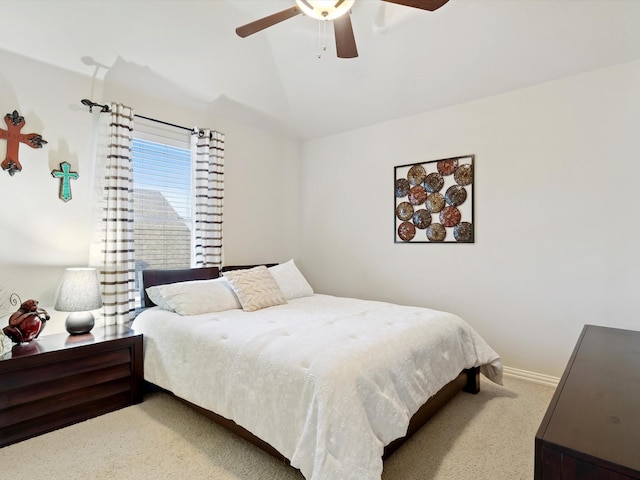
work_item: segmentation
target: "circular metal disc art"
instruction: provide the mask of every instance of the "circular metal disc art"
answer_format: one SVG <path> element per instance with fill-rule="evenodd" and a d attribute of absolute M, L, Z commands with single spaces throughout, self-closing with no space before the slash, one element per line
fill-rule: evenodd
<path fill-rule="evenodd" d="M 457 184 L 463 186 L 470 185 L 473 181 L 473 169 L 471 164 L 465 164 L 459 166 L 456 170 L 454 174 L 454 178 Z"/>
<path fill-rule="evenodd" d="M 394 243 L 447 243 L 474 242 L 474 163 L 475 155 L 464 156 L 452 156 L 438 160 L 422 161 L 401 165 L 394 168 L 394 209 Z"/>
<path fill-rule="evenodd" d="M 424 209 L 421 209 L 414 212 L 412 220 L 415 226 L 420 229 L 424 229 L 428 227 L 431 223 L 432 219 L 431 214 Z"/>
<path fill-rule="evenodd" d="M 437 223 L 432 223 L 428 228 L 427 226 L 426 233 L 427 237 L 430 241 L 439 242 L 444 240 L 446 236 L 446 231 L 445 227 L 441 224 Z"/>
<path fill-rule="evenodd" d="M 395 180 L 395 195 L 397 198 L 401 198 L 408 195 L 411 186 L 410 185 L 408 180 L 403 178 L 402 178 Z"/>
<path fill-rule="evenodd" d="M 450 205 L 455 206 L 461 205 L 465 201 L 467 197 L 467 193 L 464 187 L 457 185 L 453 185 L 447 189 L 445 194 L 445 198 L 446 202 Z"/>
<path fill-rule="evenodd" d="M 415 227 L 412 223 L 406 222 L 402 222 L 398 228 L 398 234 L 401 239 L 405 241 L 409 241 L 414 238 L 416 231 Z"/>
<path fill-rule="evenodd" d="M 424 183 L 424 187 L 427 192 L 432 193 L 439 192 L 444 185 L 444 179 L 440 174 L 436 172 L 432 172 L 426 176 Z"/>
<path fill-rule="evenodd" d="M 423 186 L 417 185 L 410 189 L 408 196 L 409 202 L 413 205 L 419 205 L 424 204 L 427 198 L 427 194 Z"/>
<path fill-rule="evenodd" d="M 421 165 L 413 165 L 409 170 L 407 177 L 408 180 L 411 185 L 419 185 L 423 183 L 426 177 L 426 172 L 425 168 Z"/>
<path fill-rule="evenodd" d="M 396 216 L 401 220 L 406 221 L 412 218 L 414 211 L 414 207 L 410 203 L 406 202 L 401 202 L 396 208 Z"/>
<path fill-rule="evenodd" d="M 459 242 L 473 242 L 473 225 L 468 222 L 461 222 L 455 226 L 453 230 L 454 238 Z"/>
<path fill-rule="evenodd" d="M 441 211 L 439 216 L 440 218 L 440 222 L 446 227 L 452 227 L 456 225 L 460 222 L 461 218 L 461 213 L 456 207 L 448 206 Z"/>
<path fill-rule="evenodd" d="M 436 213 L 440 212 L 445 205 L 445 200 L 442 194 L 438 193 L 435 193 L 428 195 L 425 204 L 427 211 L 431 213 Z"/>
<path fill-rule="evenodd" d="M 440 174 L 444 176 L 453 174 L 458 166 L 458 159 L 448 159 L 446 160 L 442 160 L 437 162 L 437 169 Z"/>

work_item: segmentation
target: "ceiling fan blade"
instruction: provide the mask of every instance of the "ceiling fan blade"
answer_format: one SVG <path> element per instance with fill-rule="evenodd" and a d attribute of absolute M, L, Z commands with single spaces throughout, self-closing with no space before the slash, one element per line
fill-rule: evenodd
<path fill-rule="evenodd" d="M 351 21 L 349 12 L 333 20 L 336 45 L 337 55 L 340 58 L 353 58 L 358 57 L 358 53 Z"/>
<path fill-rule="evenodd" d="M 243 38 L 253 34 L 302 13 L 299 7 L 295 6 L 290 8 L 257 20 L 243 26 L 236 28 L 237 35 Z"/>
<path fill-rule="evenodd" d="M 441 7 L 449 1 L 447 0 L 382 0 L 387 2 L 412 7 L 424 10 L 433 11 Z"/>

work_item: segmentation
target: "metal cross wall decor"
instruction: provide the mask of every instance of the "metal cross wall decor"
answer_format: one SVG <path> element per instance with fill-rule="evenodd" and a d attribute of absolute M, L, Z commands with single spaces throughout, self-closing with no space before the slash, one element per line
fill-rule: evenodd
<path fill-rule="evenodd" d="M 70 164 L 67 162 L 61 162 L 60 165 L 60 170 L 52 170 L 51 175 L 55 178 L 60 178 L 60 183 L 59 198 L 65 202 L 69 201 L 72 197 L 71 190 L 70 179 L 79 179 L 79 174 L 75 172 L 70 172 Z"/>
<path fill-rule="evenodd" d="M 4 118 L 7 125 L 7 130 L 0 129 L 0 139 L 7 139 L 6 157 L 0 165 L 5 170 L 12 176 L 17 172 L 22 171 L 22 166 L 19 161 L 18 156 L 20 143 L 24 143 L 33 148 L 41 148 L 46 142 L 41 135 L 33 133 L 29 134 L 20 133 L 20 131 L 25 124 L 24 116 L 20 116 L 16 109 L 11 114 L 7 113 Z"/>

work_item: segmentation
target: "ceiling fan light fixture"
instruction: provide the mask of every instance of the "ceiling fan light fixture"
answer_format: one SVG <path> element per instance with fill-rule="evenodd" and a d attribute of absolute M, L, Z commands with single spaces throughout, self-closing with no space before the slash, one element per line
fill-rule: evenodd
<path fill-rule="evenodd" d="M 340 17 L 347 13 L 351 8 L 355 0 L 296 0 L 297 5 L 301 9 L 303 13 L 313 18 L 320 20 L 332 20 Z"/>

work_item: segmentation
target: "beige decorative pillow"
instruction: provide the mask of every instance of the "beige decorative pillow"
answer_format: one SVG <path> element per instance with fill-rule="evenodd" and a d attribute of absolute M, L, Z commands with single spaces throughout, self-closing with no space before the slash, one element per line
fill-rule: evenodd
<path fill-rule="evenodd" d="M 228 281 L 239 300 L 243 310 L 249 312 L 276 305 L 286 304 L 287 302 L 283 293 L 274 278 L 265 266 L 260 266 L 249 269 L 228 271 L 223 274 Z"/>

